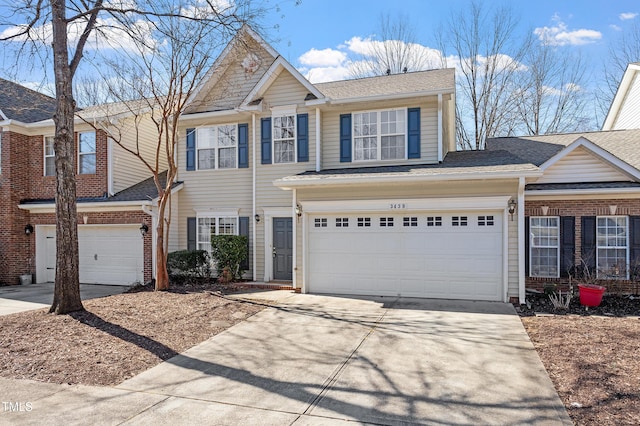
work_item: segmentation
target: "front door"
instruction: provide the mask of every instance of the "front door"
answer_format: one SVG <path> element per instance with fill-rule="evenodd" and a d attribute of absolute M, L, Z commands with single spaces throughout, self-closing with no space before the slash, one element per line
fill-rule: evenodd
<path fill-rule="evenodd" d="M 293 242 L 292 233 L 292 218 L 273 218 L 273 268 L 275 280 L 292 280 L 292 256 L 293 252 L 292 247 Z"/>

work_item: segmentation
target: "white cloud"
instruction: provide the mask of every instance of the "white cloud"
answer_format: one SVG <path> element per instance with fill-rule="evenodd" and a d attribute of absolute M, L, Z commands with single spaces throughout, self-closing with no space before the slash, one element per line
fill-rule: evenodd
<path fill-rule="evenodd" d="M 334 49 L 328 48 L 320 50 L 313 48 L 299 57 L 300 63 L 306 66 L 317 67 L 339 67 L 346 61 L 347 57 L 346 53 Z"/>
<path fill-rule="evenodd" d="M 598 31 L 594 30 L 586 29 L 569 30 L 567 25 L 562 21 L 558 15 L 554 15 L 552 19 L 556 25 L 548 27 L 539 27 L 534 29 L 534 34 L 537 35 L 540 41 L 545 44 L 558 46 L 571 45 L 582 45 L 596 42 L 602 38 L 602 34 Z"/>
<path fill-rule="evenodd" d="M 315 67 L 310 69 L 305 73 L 305 77 L 312 83 L 319 83 L 331 81 L 335 81 L 348 79 L 351 75 L 350 68 L 347 66 L 337 66 L 335 67 Z"/>
<path fill-rule="evenodd" d="M 627 13 L 623 13 L 619 14 L 619 19 L 624 21 L 625 20 L 629 20 L 634 19 L 637 15 L 638 17 L 638 13 L 630 12 L 625 12 Z"/>
<path fill-rule="evenodd" d="M 609 26 L 612 30 L 616 31 L 620 31 L 623 29 L 617 25 L 613 24 L 610 24 Z"/>

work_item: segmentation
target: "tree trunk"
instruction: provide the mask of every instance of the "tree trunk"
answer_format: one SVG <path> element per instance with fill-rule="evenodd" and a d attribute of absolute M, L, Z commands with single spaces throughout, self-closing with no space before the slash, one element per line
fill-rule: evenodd
<path fill-rule="evenodd" d="M 56 175 L 56 193 L 55 197 L 56 219 L 56 267 L 54 297 L 50 312 L 58 314 L 63 314 L 84 309 L 80 298 L 79 279 L 76 196 L 74 126 L 75 103 L 72 88 L 72 71 L 69 65 L 67 41 L 67 23 L 65 17 L 66 5 L 64 0 L 53 0 L 51 4 L 53 32 L 53 44 L 56 93 L 56 111 L 53 118 L 55 123 L 55 139 L 54 143 Z"/>
<path fill-rule="evenodd" d="M 164 238 L 165 232 L 165 213 L 168 195 L 164 192 L 160 194 L 158 204 L 158 215 L 156 231 L 156 270 L 155 291 L 164 291 L 169 289 L 169 279 L 167 267 L 167 254 L 165 250 Z"/>

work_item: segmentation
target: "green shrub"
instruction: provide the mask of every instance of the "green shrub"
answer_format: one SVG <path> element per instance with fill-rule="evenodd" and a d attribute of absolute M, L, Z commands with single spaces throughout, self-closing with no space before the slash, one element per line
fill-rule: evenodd
<path fill-rule="evenodd" d="M 182 250 L 169 253 L 167 260 L 167 266 L 170 277 L 184 278 L 185 277 L 206 278 L 210 277 L 210 260 L 208 252 L 205 250 Z"/>
<path fill-rule="evenodd" d="M 247 248 L 248 240 L 246 236 L 230 235 L 217 235 L 212 237 L 212 251 L 211 256 L 216 264 L 218 276 L 223 276 L 223 270 L 227 267 L 232 279 L 240 279 L 244 271 L 241 268 L 242 263 L 248 258 L 248 252 Z"/>

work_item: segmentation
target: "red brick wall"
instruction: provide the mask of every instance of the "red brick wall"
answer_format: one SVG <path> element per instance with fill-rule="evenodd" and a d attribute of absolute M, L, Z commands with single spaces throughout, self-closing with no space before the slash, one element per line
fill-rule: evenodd
<path fill-rule="evenodd" d="M 626 215 L 631 216 L 640 215 L 640 199 L 611 199 L 607 200 L 573 200 L 525 201 L 525 216 L 544 216 L 542 206 L 548 206 L 547 216 L 575 216 L 575 254 L 576 262 L 580 262 L 581 252 L 581 216 L 600 216 L 611 215 L 610 206 L 617 206 L 614 215 Z M 561 289 L 568 289 L 568 279 L 564 278 L 555 279 L 526 277 L 526 287 L 543 290 L 545 283 L 559 284 Z M 640 284 L 621 280 L 609 280 L 603 283 L 609 290 L 636 293 L 640 292 Z"/>

